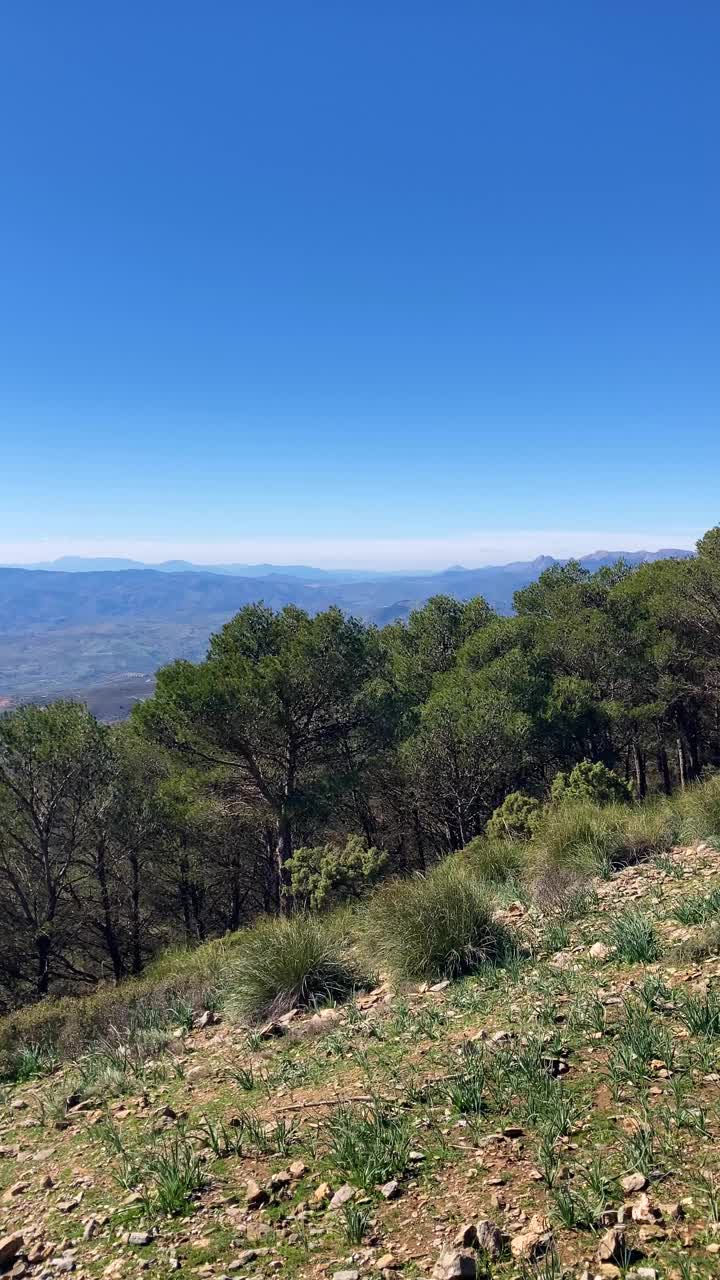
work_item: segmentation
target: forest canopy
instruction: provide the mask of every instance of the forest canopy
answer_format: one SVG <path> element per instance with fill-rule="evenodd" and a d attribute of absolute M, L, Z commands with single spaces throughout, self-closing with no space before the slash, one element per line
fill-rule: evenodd
<path fill-rule="evenodd" d="M 632 569 L 620 562 L 591 575 L 576 562 L 554 567 L 516 595 L 513 617 L 497 616 L 485 601 L 436 596 L 404 622 L 376 629 L 331 608 L 312 616 L 293 606 L 276 613 L 261 603 L 246 606 L 213 637 L 203 662 L 174 661 L 159 672 L 156 693 L 125 724 L 101 725 L 77 702 L 22 707 L 0 717 L 0 1009 L 139 973 L 157 952 L 235 930 L 261 912 L 280 913 L 356 895 L 385 876 L 427 868 L 484 836 L 530 831 L 540 805 L 597 783 L 631 804 L 654 792 L 669 795 L 720 764 L 720 527 L 703 536 L 692 560 L 661 560 Z"/>

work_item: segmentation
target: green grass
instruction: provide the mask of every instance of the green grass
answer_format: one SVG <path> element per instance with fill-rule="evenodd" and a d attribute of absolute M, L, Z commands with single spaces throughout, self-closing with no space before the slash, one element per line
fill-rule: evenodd
<path fill-rule="evenodd" d="M 367 1109 L 341 1108 L 327 1121 L 328 1155 L 333 1167 L 358 1186 L 368 1190 L 404 1173 L 408 1165 L 410 1149 L 410 1125 L 407 1117 L 378 1104 Z"/>
<path fill-rule="evenodd" d="M 262 918 L 243 934 L 234 948 L 224 981 L 225 1006 L 228 1012 L 250 1021 L 276 1017 L 295 1007 L 305 1008 L 331 1001 L 347 1000 L 363 982 L 357 960 L 352 956 L 344 917 L 299 914 L 285 918 Z"/>
<path fill-rule="evenodd" d="M 675 918 L 681 923 L 692 926 L 708 923 L 720 917 L 720 885 L 705 893 L 700 893 L 690 896 L 678 903 L 675 909 Z"/>
<path fill-rule="evenodd" d="M 449 860 L 440 864 L 427 875 L 390 883 L 379 889 L 368 902 L 361 923 L 363 948 L 369 958 L 373 958 L 380 969 L 399 981 L 451 979 L 475 971 L 485 964 L 502 960 L 510 941 L 507 931 L 492 918 L 495 904 L 484 884 L 456 862 Z"/>
<path fill-rule="evenodd" d="M 660 943 L 655 925 L 646 913 L 633 908 L 628 908 L 617 915 L 612 922 L 608 936 L 609 941 L 615 948 L 616 958 L 627 963 L 652 963 L 660 958 Z"/>

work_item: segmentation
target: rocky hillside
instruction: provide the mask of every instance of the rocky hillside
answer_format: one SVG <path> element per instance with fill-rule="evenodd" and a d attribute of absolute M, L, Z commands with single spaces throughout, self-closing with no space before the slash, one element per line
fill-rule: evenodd
<path fill-rule="evenodd" d="M 252 1031 L 235 1023 L 211 1001 L 200 1017 L 179 1000 L 172 1028 L 146 1024 L 142 1038 L 116 1034 L 78 1060 L 61 1066 L 27 1043 L 14 1083 L 3 1086 L 0 1132 L 0 1269 L 15 1280 L 51 1280 L 59 1274 L 132 1280 L 144 1273 L 206 1278 L 315 1277 L 361 1280 L 365 1277 L 636 1277 L 643 1280 L 717 1275 L 720 1268 L 720 925 L 720 854 L 704 844 L 616 873 L 558 916 L 522 901 L 505 902 L 501 915 L 517 934 L 517 954 L 504 964 L 458 982 L 394 992 L 383 984 L 342 1008 L 296 1011 Z"/>

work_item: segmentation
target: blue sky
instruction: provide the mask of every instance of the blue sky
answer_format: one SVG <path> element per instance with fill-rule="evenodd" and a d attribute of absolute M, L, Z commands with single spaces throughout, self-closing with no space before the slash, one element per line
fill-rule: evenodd
<path fill-rule="evenodd" d="M 686 545 L 718 519 L 720 372 L 720 171 L 718 164 L 720 6 L 660 0 L 363 1 L 311 0 L 126 0 L 121 4 L 10 0 L 0 9 L 0 496 L 0 559 L 18 561 L 72 553 L 427 566 L 626 546 Z"/>

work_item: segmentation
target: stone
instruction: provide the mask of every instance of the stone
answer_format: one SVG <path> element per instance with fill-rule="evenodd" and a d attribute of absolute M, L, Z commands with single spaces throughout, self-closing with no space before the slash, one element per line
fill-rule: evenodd
<path fill-rule="evenodd" d="M 601 1238 L 598 1244 L 596 1254 L 599 1261 L 620 1265 L 624 1265 L 628 1252 L 624 1232 L 615 1226 L 607 1230 Z"/>
<path fill-rule="evenodd" d="M 398 1181 L 393 1179 L 380 1186 L 380 1193 L 385 1200 L 392 1200 L 398 1197 L 400 1193 L 400 1189 Z"/>
<path fill-rule="evenodd" d="M 542 1257 L 548 1250 L 552 1243 L 552 1234 L 549 1230 L 541 1231 L 530 1228 L 525 1232 L 519 1234 L 511 1239 L 510 1248 L 513 1258 L 517 1260 L 524 1260 L 532 1262 Z"/>
<path fill-rule="evenodd" d="M 322 1204 L 328 1201 L 332 1194 L 331 1187 L 327 1182 L 323 1182 L 317 1187 L 313 1193 L 312 1198 L 315 1203 Z"/>
<path fill-rule="evenodd" d="M 628 1193 L 633 1193 L 643 1191 L 647 1185 L 647 1178 L 641 1172 L 634 1172 L 622 1178 L 621 1185 L 624 1191 Z"/>
<path fill-rule="evenodd" d="M 611 953 L 611 949 L 608 945 L 601 941 L 596 941 L 589 949 L 589 956 L 593 959 L 597 960 L 601 962 L 606 960 Z"/>
<path fill-rule="evenodd" d="M 660 1216 L 659 1212 L 651 1203 L 649 1196 L 644 1192 L 631 1207 L 631 1217 L 633 1221 L 641 1223 L 654 1223 Z"/>
<path fill-rule="evenodd" d="M 432 1280 L 473 1280 L 477 1275 L 476 1261 L 471 1254 L 446 1249 L 438 1258 L 432 1272 Z"/>
<path fill-rule="evenodd" d="M 344 1184 L 335 1192 L 330 1201 L 329 1209 L 336 1210 L 341 1208 L 351 1200 L 352 1200 L 355 1194 L 355 1188 L 348 1184 Z"/>
<path fill-rule="evenodd" d="M 477 1237 L 477 1247 L 483 1251 L 488 1257 L 494 1260 L 499 1258 L 502 1254 L 505 1246 L 505 1237 L 496 1224 L 491 1219 L 485 1219 L 478 1222 L 476 1231 Z"/>
<path fill-rule="evenodd" d="M 289 1185 L 292 1180 L 292 1176 L 289 1170 L 283 1170 L 272 1174 L 269 1181 L 272 1189 L 276 1191 L 280 1190 Z"/>
<path fill-rule="evenodd" d="M 31 1188 L 29 1182 L 16 1182 L 9 1187 L 4 1193 L 2 1197 L 2 1203 L 7 1204 L 11 1203 L 15 1199 L 20 1197 Z"/>
<path fill-rule="evenodd" d="M 95 1217 L 90 1217 L 85 1223 L 83 1231 L 83 1241 L 89 1241 L 95 1236 L 99 1224 Z"/>
<path fill-rule="evenodd" d="M 216 1015 L 210 1010 L 206 1010 L 197 1020 L 195 1025 L 199 1029 L 203 1029 L 209 1026 L 216 1024 L 218 1020 Z"/>
<path fill-rule="evenodd" d="M 462 1225 L 459 1229 L 453 1241 L 453 1245 L 459 1249 L 469 1249 L 475 1247 L 477 1244 L 478 1235 L 476 1226 L 473 1222 L 469 1222 Z"/>
<path fill-rule="evenodd" d="M 293 1179 L 298 1179 L 303 1177 L 308 1171 L 308 1166 L 301 1160 L 294 1160 L 289 1166 L 289 1173 Z"/>
<path fill-rule="evenodd" d="M 268 1194 L 258 1183 L 255 1179 L 249 1179 L 246 1185 L 246 1202 L 249 1209 L 258 1208 L 267 1202 L 268 1198 Z"/>
<path fill-rule="evenodd" d="M 341 1270 L 334 1273 L 332 1280 L 360 1280 L 360 1272 L 356 1269 L 344 1269 L 346 1270 Z"/>
<path fill-rule="evenodd" d="M 15 1232 L 0 1238 L 0 1267 L 4 1268 L 13 1263 L 24 1244 L 24 1236 L 19 1232 Z"/>
<path fill-rule="evenodd" d="M 377 1270 L 382 1271 L 400 1269 L 402 1264 L 396 1259 L 392 1253 L 386 1253 L 376 1260 L 377 1261 L 375 1265 Z"/>
<path fill-rule="evenodd" d="M 70 1273 L 75 1271 L 77 1266 L 76 1261 L 71 1255 L 67 1254 L 51 1259 L 51 1265 L 57 1270 L 64 1273 Z"/>
<path fill-rule="evenodd" d="M 129 1245 L 138 1246 L 146 1246 L 150 1244 L 154 1238 L 152 1232 L 148 1231 L 132 1231 L 127 1234 L 126 1241 Z"/>
<path fill-rule="evenodd" d="M 57 1209 L 63 1213 L 69 1213 L 75 1210 L 80 1204 L 82 1200 L 82 1192 L 81 1194 L 71 1199 L 60 1201 L 57 1204 Z"/>
<path fill-rule="evenodd" d="M 245 1249 L 240 1252 L 232 1262 L 228 1266 L 228 1270 L 236 1270 L 253 1262 L 258 1256 L 257 1251 L 253 1249 Z"/>

